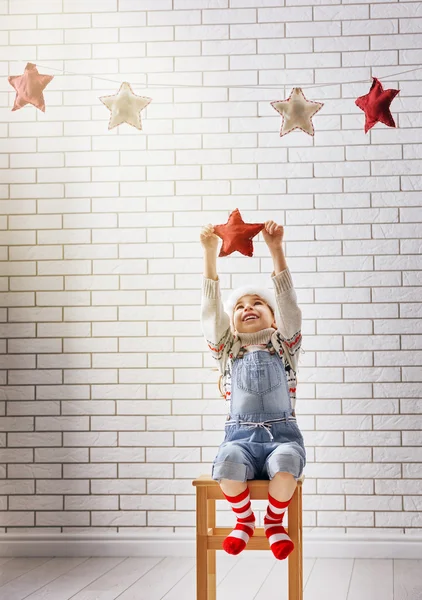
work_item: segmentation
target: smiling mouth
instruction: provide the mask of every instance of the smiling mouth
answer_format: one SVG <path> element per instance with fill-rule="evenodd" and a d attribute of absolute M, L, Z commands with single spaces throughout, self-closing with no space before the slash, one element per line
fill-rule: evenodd
<path fill-rule="evenodd" d="M 244 319 L 243 320 L 244 322 L 258 319 L 259 317 L 255 315 L 249 315 Z"/>

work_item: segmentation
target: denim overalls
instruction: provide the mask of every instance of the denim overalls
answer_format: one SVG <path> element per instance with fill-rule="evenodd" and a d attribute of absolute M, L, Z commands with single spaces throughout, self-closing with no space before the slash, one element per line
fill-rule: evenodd
<path fill-rule="evenodd" d="M 301 476 L 306 462 L 306 454 L 303 437 L 297 424 L 295 414 L 292 409 L 287 379 L 283 359 L 276 353 L 270 339 L 266 347 L 270 350 L 259 350 L 246 353 L 242 347 L 233 363 L 231 395 L 231 412 L 225 423 L 225 437 L 212 464 L 212 479 L 219 481 L 224 478 L 244 482 L 248 479 L 272 479 L 278 471 L 291 473 L 297 481 Z"/>

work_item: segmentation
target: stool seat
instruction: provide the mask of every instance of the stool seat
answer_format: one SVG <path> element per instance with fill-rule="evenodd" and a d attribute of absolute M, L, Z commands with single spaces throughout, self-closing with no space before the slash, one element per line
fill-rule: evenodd
<path fill-rule="evenodd" d="M 216 600 L 216 550 L 223 550 L 222 545 L 224 540 L 234 528 L 216 527 L 216 508 L 215 501 L 221 499 L 225 501 L 225 497 L 218 482 L 212 479 L 209 474 L 204 474 L 192 481 L 192 485 L 196 487 L 196 554 L 197 562 L 196 566 L 197 600 Z M 294 545 L 294 550 L 287 556 L 289 576 L 288 600 L 303 600 L 303 559 L 302 536 L 302 484 L 305 478 L 304 473 L 298 481 L 295 491 L 288 507 L 288 527 L 285 528 Z M 266 550 L 271 552 L 263 527 L 256 527 L 243 552 L 250 550 Z M 247 480 L 251 499 L 267 500 L 270 480 L 263 479 Z"/>

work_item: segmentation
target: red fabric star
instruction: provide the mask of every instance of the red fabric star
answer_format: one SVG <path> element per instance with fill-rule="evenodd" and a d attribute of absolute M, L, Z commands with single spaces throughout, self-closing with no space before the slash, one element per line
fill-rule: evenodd
<path fill-rule="evenodd" d="M 227 223 L 222 225 L 216 225 L 213 232 L 222 239 L 223 243 L 219 255 L 221 257 L 229 255 L 235 251 L 237 251 L 249 257 L 253 257 L 253 246 L 252 239 L 264 228 L 265 224 L 261 223 L 252 224 L 244 222 L 240 214 L 239 209 L 235 209 L 230 215 Z"/>
<path fill-rule="evenodd" d="M 27 63 L 24 74 L 20 76 L 9 76 L 8 81 L 16 91 L 16 95 L 14 104 L 12 111 L 18 110 L 27 104 L 31 104 L 45 113 L 45 103 L 43 95 L 43 90 L 53 78 L 55 76 L 39 74 L 35 64 L 31 63 Z"/>
<path fill-rule="evenodd" d="M 365 112 L 365 133 L 379 121 L 390 127 L 396 127 L 394 120 L 390 111 L 390 104 L 400 90 L 391 89 L 383 90 L 382 84 L 377 78 L 373 77 L 373 82 L 371 87 L 369 93 L 356 99 L 355 104 Z"/>

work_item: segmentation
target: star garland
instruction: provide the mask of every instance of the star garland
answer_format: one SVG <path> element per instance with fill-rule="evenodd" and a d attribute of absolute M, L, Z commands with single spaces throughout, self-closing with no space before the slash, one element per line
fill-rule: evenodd
<path fill-rule="evenodd" d="M 280 137 L 298 129 L 312 136 L 315 134 L 312 118 L 324 105 L 324 103 L 306 99 L 301 87 L 294 87 L 290 95 L 287 99 L 269 102 L 282 117 L 282 123 L 280 131 Z M 125 123 L 142 131 L 142 126 L 140 113 L 153 99 L 148 97 L 136 95 L 128 82 L 123 82 L 116 94 L 98 98 L 111 112 L 108 130 Z M 355 101 L 356 106 L 365 113 L 365 122 L 364 129 L 366 134 L 378 121 L 389 127 L 397 127 L 390 111 L 390 105 L 400 90 L 392 89 L 384 90 L 379 78 L 373 77 L 371 88 L 367 94 L 359 97 Z M 43 92 L 54 76 L 39 73 L 35 64 L 28 62 L 22 75 L 9 76 L 8 81 L 15 90 L 16 94 L 12 111 L 19 110 L 27 104 L 31 104 L 45 113 L 45 104 Z M 106 78 L 87 75 L 88 77 L 102 79 Z M 422 68 L 418 67 L 410 71 L 415 71 Z M 334 85 L 330 83 L 320 85 Z M 308 87 L 320 87 L 317 85 Z"/>

